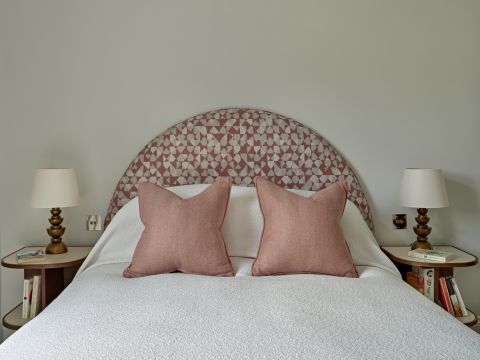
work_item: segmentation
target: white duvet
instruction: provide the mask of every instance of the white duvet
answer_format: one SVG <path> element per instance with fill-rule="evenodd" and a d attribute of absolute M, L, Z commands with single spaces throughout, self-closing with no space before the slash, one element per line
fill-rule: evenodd
<path fill-rule="evenodd" d="M 345 234 L 360 276 L 356 279 L 316 275 L 301 275 L 256 277 L 248 276 L 253 259 L 231 258 L 238 276 L 225 278 L 176 273 L 130 279 L 122 278 L 122 271 L 127 266 L 143 227 L 131 203 L 120 211 L 88 257 L 71 285 L 41 313 L 0 345 L 0 359 L 84 360 L 89 359 L 375 359 L 480 359 L 480 336 L 403 282 L 392 264 L 381 251 L 370 232 L 363 232 L 342 219 Z"/>
<path fill-rule="evenodd" d="M 127 280 L 120 275 L 127 263 L 112 264 L 97 266 L 83 273 L 47 308 L 36 318 L 6 340 L 0 347 L 0 359 L 225 359 L 480 359 L 480 336 L 449 315 L 439 307 L 407 286 L 397 277 L 383 270 L 372 267 L 359 267 L 360 279 L 312 275 L 301 275 L 266 277 L 241 276 L 232 278 L 211 277 L 176 273 Z"/>

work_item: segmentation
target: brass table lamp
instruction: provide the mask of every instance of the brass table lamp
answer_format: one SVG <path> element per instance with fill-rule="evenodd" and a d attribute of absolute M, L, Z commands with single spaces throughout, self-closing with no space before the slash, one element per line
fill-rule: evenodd
<path fill-rule="evenodd" d="M 62 207 L 71 207 L 79 205 L 79 195 L 78 186 L 74 169 L 38 169 L 35 174 L 32 195 L 30 204 L 32 208 L 51 208 L 50 212 L 51 214 L 49 221 L 51 225 L 46 231 L 51 238 L 51 242 L 46 249 L 46 254 L 59 254 L 67 252 L 67 247 L 62 241 L 62 237 L 65 231 L 65 227 L 61 226 L 63 219 L 60 215 Z"/>
<path fill-rule="evenodd" d="M 428 242 L 428 237 L 432 229 L 428 225 L 430 218 L 427 216 L 428 208 L 442 208 L 450 206 L 447 194 L 442 170 L 438 169 L 424 169 L 410 168 L 404 170 L 401 186 L 399 199 L 401 206 L 408 207 L 417 208 L 418 214 L 416 218 L 417 224 L 413 229 L 418 239 L 410 245 L 412 250 L 419 248 L 426 249 L 433 249 L 432 245 Z"/>

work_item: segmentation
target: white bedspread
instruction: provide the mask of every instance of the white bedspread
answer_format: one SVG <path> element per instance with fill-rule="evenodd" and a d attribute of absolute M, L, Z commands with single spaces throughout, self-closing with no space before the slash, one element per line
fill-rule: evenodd
<path fill-rule="evenodd" d="M 220 278 L 176 273 L 127 280 L 120 275 L 127 263 L 112 263 L 94 267 L 81 273 L 71 285 L 42 313 L 5 341 L 0 347 L 0 359 L 47 359 L 51 360 L 86 359 L 476 359 L 480 358 L 480 336 L 449 315 L 439 307 L 409 287 L 396 276 L 385 270 L 372 267 L 359 267 L 360 279 L 313 275 Z"/>

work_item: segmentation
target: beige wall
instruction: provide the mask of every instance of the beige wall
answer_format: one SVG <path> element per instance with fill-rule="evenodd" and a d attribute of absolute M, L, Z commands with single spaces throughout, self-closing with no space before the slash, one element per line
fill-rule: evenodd
<path fill-rule="evenodd" d="M 23 245 L 47 243 L 46 229 L 48 211 L 27 207 L 33 172 L 38 167 L 75 167 L 78 172 L 82 198 L 81 206 L 65 210 L 67 244 L 93 244 L 97 235 L 83 230 L 86 213 L 105 213 L 107 204 L 117 181 L 132 158 L 150 139 L 171 125 L 197 113 L 225 106 L 248 106 L 268 109 L 297 119 L 324 135 L 343 153 L 356 170 L 367 191 L 374 211 L 377 237 L 380 244 L 408 244 L 412 237 L 412 231 L 392 231 L 390 221 L 392 212 L 408 211 L 410 224 L 415 210 L 404 210 L 397 205 L 396 197 L 403 167 L 439 167 L 445 170 L 451 208 L 431 211 L 434 243 L 451 243 L 480 256 L 480 161 L 480 71 L 480 1 L 407 0 L 389 1 L 260 1 L 256 0 L 150 1 L 33 1 L 1 0 L 0 33 L 4 58 L 0 64 L 6 90 L 1 127 L 3 197 L 1 204 L 1 254 L 5 255 Z M 2 314 L 21 300 L 21 272 L 1 269 L 1 306 Z M 455 272 L 469 306 L 480 313 L 480 266 Z"/>

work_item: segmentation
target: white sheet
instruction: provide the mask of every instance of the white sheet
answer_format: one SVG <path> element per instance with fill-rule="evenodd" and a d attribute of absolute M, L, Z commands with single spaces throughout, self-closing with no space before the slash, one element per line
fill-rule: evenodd
<path fill-rule="evenodd" d="M 0 359 L 56 360 L 105 359 L 334 359 L 477 359 L 480 353 L 480 336 L 465 326 L 389 272 L 375 267 L 359 267 L 360 279 L 313 275 L 302 275 L 259 277 L 245 276 L 226 278 L 189 275 L 177 273 L 126 280 L 120 275 L 127 263 L 94 266 L 81 273 L 69 287 L 43 312 L 0 345 Z"/>
<path fill-rule="evenodd" d="M 254 260 L 255 259 L 240 257 L 230 257 L 231 262 L 234 270 L 235 276 L 252 276 L 252 272 L 251 270 Z"/>

